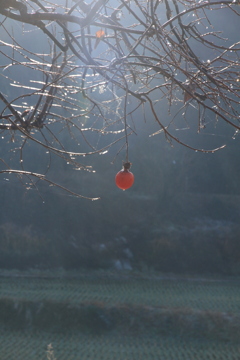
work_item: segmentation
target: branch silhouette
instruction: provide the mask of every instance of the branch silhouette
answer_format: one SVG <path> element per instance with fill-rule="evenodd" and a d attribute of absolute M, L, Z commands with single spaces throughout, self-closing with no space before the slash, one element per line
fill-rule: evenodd
<path fill-rule="evenodd" d="M 224 24 L 216 25 L 213 14 L 226 16 L 239 22 L 239 4 L 228 0 L 209 2 L 165 0 L 161 2 L 157 0 L 146 1 L 100 0 L 89 2 L 80 1 L 58 2 L 39 0 L 30 0 L 26 2 L 18 0 L 5 0 L 0 2 L 0 24 L 3 35 L 1 42 L 3 59 L 1 65 L 1 73 L 6 88 L 0 92 L 0 100 L 2 104 L 0 116 L 0 130 L 11 135 L 12 142 L 19 141 L 21 172 L 25 171 L 23 164 L 23 148 L 27 142 L 32 141 L 77 168 L 92 171 L 75 158 L 104 152 L 119 143 L 128 154 L 128 136 L 133 133 L 132 120 L 135 124 L 139 116 L 139 108 L 143 108 L 143 116 L 147 113 L 149 118 L 159 126 L 159 130 L 154 135 L 164 133 L 166 139 L 171 143 L 176 142 L 190 149 L 205 152 L 212 152 L 222 149 L 225 143 L 211 149 L 199 148 L 175 135 L 175 129 L 183 126 L 201 132 L 207 125 L 206 119 L 212 118 L 216 123 L 222 122 L 233 129 L 233 133 L 240 130 L 240 115 L 239 111 L 240 93 L 240 41 L 232 41 L 233 37 Z M 9 31 L 9 26 L 21 22 L 26 28 L 21 39 Z M 44 51 L 34 52 L 33 42 L 26 40 L 31 34 L 44 44 Z M 160 101 L 169 105 L 169 119 L 161 119 Z M 109 140 L 98 148 L 91 140 L 93 134 Z M 70 150 L 59 134 L 60 132 L 66 134 L 73 144 Z M 85 146 L 83 151 L 76 151 L 80 136 Z M 197 126 L 187 118 L 194 116 L 199 121 Z M 21 69 L 23 76 L 16 76 L 15 68 Z M 13 96 L 8 88 L 14 88 Z M 44 179 L 39 174 L 38 179 Z"/>

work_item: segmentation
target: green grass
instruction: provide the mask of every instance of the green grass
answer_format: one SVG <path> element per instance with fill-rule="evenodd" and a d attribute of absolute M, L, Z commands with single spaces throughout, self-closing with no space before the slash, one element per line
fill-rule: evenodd
<path fill-rule="evenodd" d="M 0 277 L 0 360 L 47 360 L 47 344 L 53 344 L 54 355 L 57 360 L 152 360 L 201 360 L 216 359 L 233 360 L 240 359 L 240 292 L 239 279 L 219 279 L 215 278 L 199 279 L 195 278 L 185 279 L 173 276 L 169 278 L 153 275 L 101 272 L 84 273 L 46 272 L 23 273 L 19 272 L 1 272 Z"/>
<path fill-rule="evenodd" d="M 95 336 L 80 334 L 67 334 L 63 335 L 40 332 L 32 333 L 6 332 L 0 331 L 0 348 L 1 360 L 47 360 L 47 345 L 51 343 L 54 351 L 54 355 L 57 360 L 151 360 L 237 360 L 240 356 L 239 344 L 235 343 L 227 343 L 215 341 L 204 341 L 193 339 L 180 339 L 173 337 L 143 336 L 138 337 L 113 333 L 101 336 Z"/>
<path fill-rule="evenodd" d="M 103 273 L 84 274 L 71 277 L 71 273 L 64 273 L 56 277 L 50 276 L 46 273 L 30 277 L 25 273 L 22 274 L 17 272 L 14 276 L 6 276 L 10 273 L 4 273 L 5 276 L 0 277 L 0 293 L 1 298 L 24 299 L 35 301 L 39 301 L 46 300 L 68 302 L 74 304 L 87 301 L 95 302 L 93 301 L 103 302 L 109 305 L 113 305 L 125 303 L 137 305 L 157 306 L 177 308 L 190 308 L 196 310 L 208 310 L 224 312 L 236 312 L 240 311 L 240 280 L 227 279 L 223 280 L 217 279 L 194 279 L 196 278 L 185 279 L 176 277 L 168 278 L 154 277 L 150 278 L 139 275 L 123 275 Z"/>

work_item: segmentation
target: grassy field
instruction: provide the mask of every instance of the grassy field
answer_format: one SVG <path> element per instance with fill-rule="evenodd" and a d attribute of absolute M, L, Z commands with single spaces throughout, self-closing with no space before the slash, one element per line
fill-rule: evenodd
<path fill-rule="evenodd" d="M 0 272 L 0 360 L 47 360 L 47 347 L 51 342 L 54 352 L 54 357 L 48 353 L 49 360 L 81 360 L 127 360 L 144 359 L 175 360 L 222 359 L 236 360 L 240 358 L 240 279 L 198 278 L 185 278 L 151 275 L 103 272 L 82 273 L 54 272 Z"/>

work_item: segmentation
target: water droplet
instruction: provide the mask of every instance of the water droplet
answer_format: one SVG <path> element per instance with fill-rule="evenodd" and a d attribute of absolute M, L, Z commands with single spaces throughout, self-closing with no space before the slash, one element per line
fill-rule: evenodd
<path fill-rule="evenodd" d="M 99 152 L 99 155 L 103 155 L 109 152 L 107 151 L 109 150 L 104 150 L 106 151 Z"/>

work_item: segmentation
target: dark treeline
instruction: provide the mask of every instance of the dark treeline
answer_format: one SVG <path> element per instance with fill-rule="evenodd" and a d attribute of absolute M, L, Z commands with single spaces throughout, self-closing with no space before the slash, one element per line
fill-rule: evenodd
<path fill-rule="evenodd" d="M 159 143 L 157 138 L 143 138 L 133 146 L 133 171 L 136 179 L 133 187 L 125 192 L 115 188 L 114 177 L 119 165 L 111 163 L 113 153 L 95 157 L 96 174 L 68 171 L 63 167 L 58 167 L 55 176 L 64 179 L 64 184 L 83 190 L 92 191 L 92 195 L 102 197 L 97 201 L 81 200 L 65 194 L 43 184 L 39 184 L 37 189 L 26 189 L 10 175 L 1 181 L 1 209 L 0 268 L 51 268 L 62 267 L 66 269 L 75 268 L 112 268 L 134 270 L 152 269 L 160 271 L 196 273 L 206 272 L 226 274 L 239 274 L 240 250 L 239 240 L 240 230 L 238 221 L 240 212 L 238 183 L 239 167 L 236 154 L 237 142 L 223 150 L 214 154 L 197 154 L 182 148 L 172 148 L 166 143 Z M 148 148 L 150 141 L 153 154 L 149 154 Z"/>

